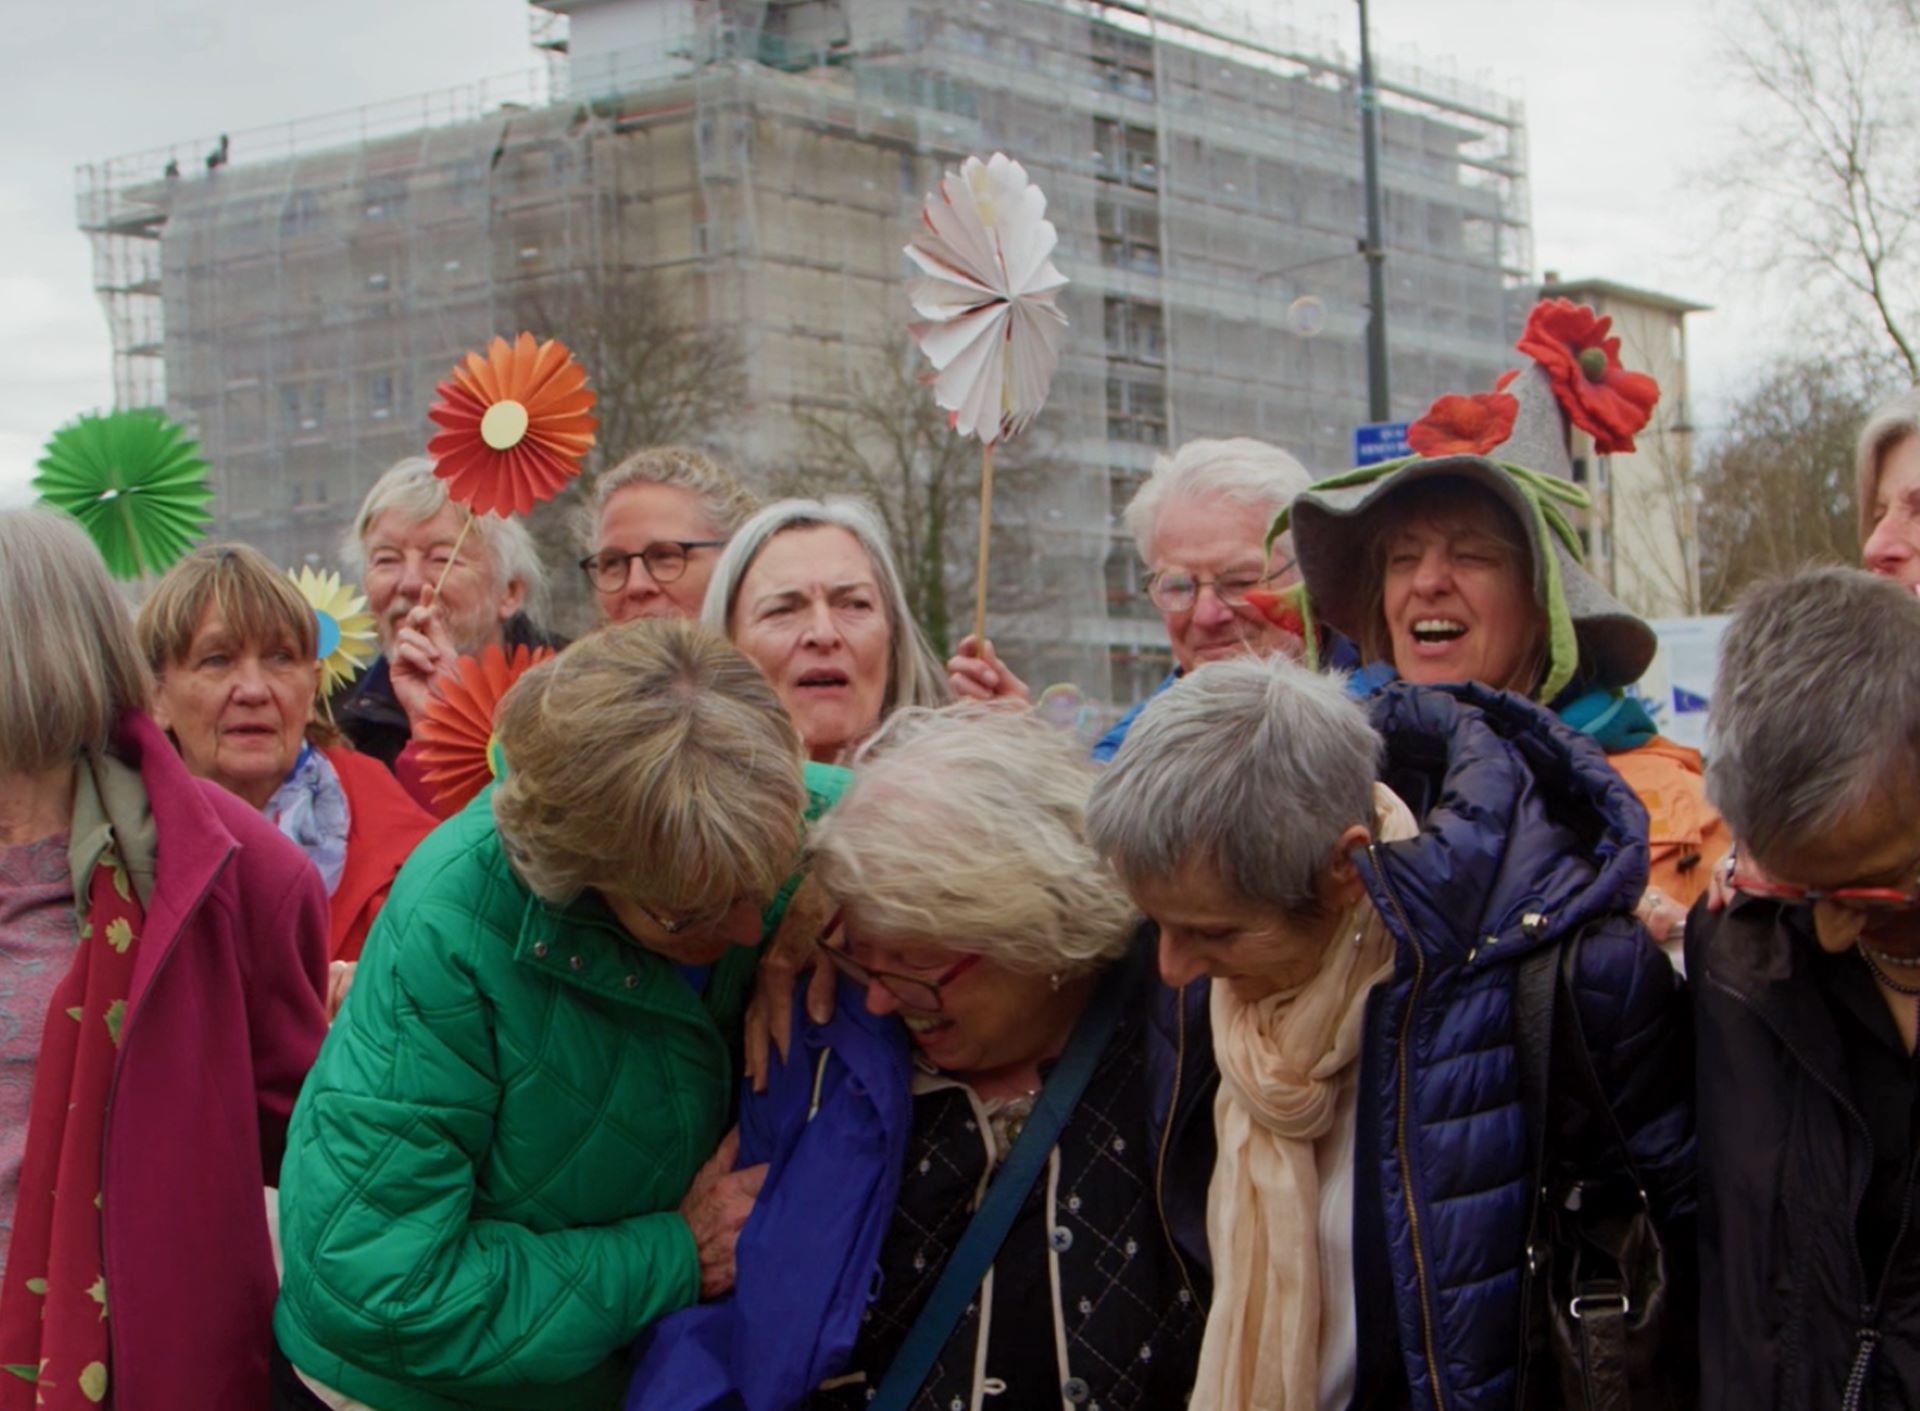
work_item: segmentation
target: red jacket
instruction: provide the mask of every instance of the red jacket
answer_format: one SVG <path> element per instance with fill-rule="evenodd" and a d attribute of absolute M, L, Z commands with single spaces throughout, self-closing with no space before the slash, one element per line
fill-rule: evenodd
<path fill-rule="evenodd" d="M 131 713 L 120 722 L 114 753 L 141 773 L 155 824 L 156 878 L 146 913 L 106 1121 L 102 1203 L 112 1346 L 113 1402 L 118 1411 L 252 1411 L 269 1403 L 267 1371 L 276 1283 L 261 1187 L 276 1182 L 291 1108 L 325 1033 L 327 903 L 318 875 L 304 855 L 255 809 L 216 785 L 191 778 L 169 741 L 145 714 Z"/>
<path fill-rule="evenodd" d="M 350 818 L 344 868 L 329 903 L 329 959 L 356 962 L 373 920 L 384 903 L 396 873 L 420 841 L 437 825 L 437 820 L 421 807 L 382 762 L 344 747 L 325 750 L 346 796 Z"/>

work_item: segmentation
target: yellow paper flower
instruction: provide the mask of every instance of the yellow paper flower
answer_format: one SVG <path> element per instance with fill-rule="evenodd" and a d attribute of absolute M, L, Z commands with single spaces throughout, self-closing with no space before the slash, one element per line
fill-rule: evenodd
<path fill-rule="evenodd" d="M 305 566 L 296 571 L 290 569 L 289 576 L 315 613 L 318 625 L 317 655 L 322 668 L 321 692 L 324 697 L 359 674 L 372 660 L 377 649 L 373 616 L 366 610 L 366 599 L 345 586 L 337 572 L 317 572 Z"/>

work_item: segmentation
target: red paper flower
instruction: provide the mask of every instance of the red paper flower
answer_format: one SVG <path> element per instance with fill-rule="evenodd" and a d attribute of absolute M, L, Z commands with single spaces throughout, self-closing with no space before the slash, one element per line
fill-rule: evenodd
<path fill-rule="evenodd" d="M 1249 589 L 1245 595 L 1246 602 L 1257 609 L 1269 623 L 1303 640 L 1307 632 L 1304 617 L 1299 606 L 1299 591 L 1297 586 L 1281 590 Z"/>
<path fill-rule="evenodd" d="M 1654 378 L 1625 370 L 1619 360 L 1620 339 L 1610 336 L 1611 318 L 1597 316 L 1592 309 L 1562 298 L 1542 301 L 1534 307 L 1516 347 L 1543 365 L 1566 417 L 1593 436 L 1597 452 L 1608 454 L 1634 451 L 1634 435 L 1646 426 L 1660 392 Z"/>
<path fill-rule="evenodd" d="M 1510 438 L 1518 411 L 1518 401 L 1513 395 L 1498 390 L 1470 395 L 1445 395 L 1436 400 L 1425 415 L 1408 427 L 1407 443 L 1419 455 L 1430 457 L 1453 455 L 1484 455 Z"/>
<path fill-rule="evenodd" d="M 461 657 L 453 674 L 441 678 L 414 733 L 424 782 L 433 790 L 442 818 L 459 811 L 498 775 L 493 725 L 501 697 L 529 668 L 555 655 L 551 648 L 516 647 L 510 659 L 497 644 L 490 644 L 479 658 Z"/>
<path fill-rule="evenodd" d="M 540 342 L 524 331 L 513 344 L 495 337 L 485 356 L 470 351 L 437 388 L 440 399 L 429 410 L 428 417 L 443 429 L 427 443 L 438 476 L 447 482 L 449 496 L 476 513 L 525 514 L 535 503 L 555 495 L 579 471 L 581 458 L 594 444 L 595 418 L 589 414 L 596 396 L 586 385 L 586 374 L 564 344 L 554 340 Z"/>

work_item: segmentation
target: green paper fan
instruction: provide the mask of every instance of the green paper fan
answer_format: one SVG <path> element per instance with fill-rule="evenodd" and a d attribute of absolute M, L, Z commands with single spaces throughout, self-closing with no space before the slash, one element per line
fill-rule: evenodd
<path fill-rule="evenodd" d="M 42 502 L 64 511 L 79 521 L 97 545 L 111 573 L 124 580 L 162 572 L 196 543 L 212 519 L 207 510 L 214 494 L 206 482 L 207 465 L 184 428 L 154 408 L 82 416 L 53 433 L 32 483 Z"/>

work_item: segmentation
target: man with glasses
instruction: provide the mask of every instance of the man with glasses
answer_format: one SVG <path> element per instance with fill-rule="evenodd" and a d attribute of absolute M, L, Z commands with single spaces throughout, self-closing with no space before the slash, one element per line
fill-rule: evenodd
<path fill-rule="evenodd" d="M 1822 569 L 1758 587 L 1744 598 L 1723 640 L 1709 733 L 1707 789 L 1740 841 L 1727 908 L 1695 907 L 1686 951 L 1696 1003 L 1702 1238 L 1702 1407 L 1758 1411 L 1826 1405 L 1850 1408 L 1920 1406 L 1920 1071 L 1914 1055 L 1920 1007 L 1920 761 L 1920 602 L 1897 585 L 1848 569 Z"/>

